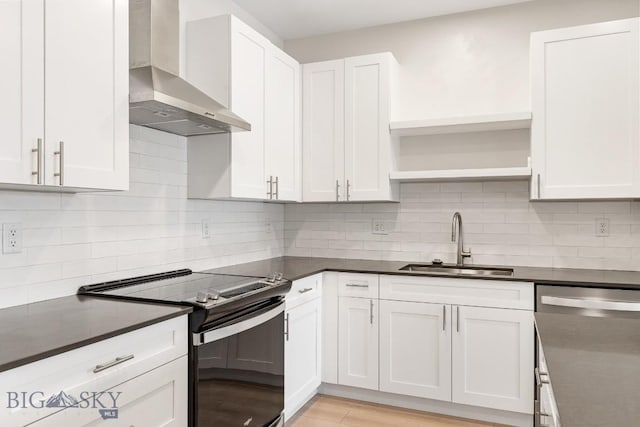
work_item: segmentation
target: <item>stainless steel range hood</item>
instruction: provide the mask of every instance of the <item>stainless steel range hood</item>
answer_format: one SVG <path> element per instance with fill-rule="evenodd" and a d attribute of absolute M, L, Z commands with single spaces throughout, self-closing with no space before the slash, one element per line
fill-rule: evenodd
<path fill-rule="evenodd" d="M 129 0 L 130 56 L 130 123 L 136 124 L 184 136 L 201 135 L 251 130 L 251 125 L 228 110 L 221 104 L 191 84 L 179 77 L 179 11 L 178 0 Z"/>

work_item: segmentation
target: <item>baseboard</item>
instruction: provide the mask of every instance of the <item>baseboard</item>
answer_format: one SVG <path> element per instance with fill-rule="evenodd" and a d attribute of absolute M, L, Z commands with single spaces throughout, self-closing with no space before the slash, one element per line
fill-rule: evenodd
<path fill-rule="evenodd" d="M 363 389 L 332 384 L 322 383 L 317 392 L 322 394 L 392 406 L 440 414 L 519 427 L 533 427 L 533 415 L 490 409 L 427 399 Z"/>

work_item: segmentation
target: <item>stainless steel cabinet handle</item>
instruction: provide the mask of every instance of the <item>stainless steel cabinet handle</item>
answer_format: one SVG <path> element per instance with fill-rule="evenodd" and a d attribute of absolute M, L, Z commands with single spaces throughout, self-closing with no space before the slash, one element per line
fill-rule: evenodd
<path fill-rule="evenodd" d="M 301 294 L 309 292 L 313 290 L 313 288 L 305 288 L 298 291 Z"/>
<path fill-rule="evenodd" d="M 287 341 L 289 341 L 289 314 L 288 312 L 285 316 L 285 331 L 284 333 L 286 342 Z"/>
<path fill-rule="evenodd" d="M 112 361 L 104 364 L 98 365 L 97 364 L 93 370 L 94 373 L 98 373 L 107 369 L 125 362 L 134 358 L 134 354 L 132 354 L 125 356 L 117 357 Z"/>
<path fill-rule="evenodd" d="M 273 197 L 273 176 L 270 176 L 270 179 L 265 182 L 269 185 L 269 190 L 267 191 L 267 195 L 271 200 Z"/>
<path fill-rule="evenodd" d="M 364 288 L 368 288 L 369 286 L 368 284 L 364 284 L 350 283 L 346 283 L 345 286 L 350 287 Z"/>
<path fill-rule="evenodd" d="M 373 300 L 370 300 L 370 324 L 373 325 L 374 316 L 373 313 L 373 307 L 374 303 Z"/>
<path fill-rule="evenodd" d="M 458 306 L 456 306 L 456 332 L 460 332 L 460 307 Z"/>
<path fill-rule="evenodd" d="M 548 373 L 540 372 L 539 368 L 535 368 L 534 371 L 536 382 L 538 386 L 542 386 L 544 384 L 549 384 L 550 382 L 548 379 Z M 547 377 L 547 379 L 542 379 L 543 375 Z"/>
<path fill-rule="evenodd" d="M 340 197 L 339 192 L 340 185 L 339 184 L 339 180 L 336 180 L 336 185 L 335 189 L 336 195 L 336 201 L 339 201 Z"/>
<path fill-rule="evenodd" d="M 540 199 L 541 197 L 540 180 L 540 175 L 538 172 L 537 177 L 537 198 Z"/>
<path fill-rule="evenodd" d="M 59 177 L 59 185 L 62 186 L 64 185 L 64 141 L 60 141 L 59 144 L 59 150 L 54 152 L 54 155 L 58 155 L 59 157 L 59 172 L 55 173 L 54 174 L 55 177 Z"/>
<path fill-rule="evenodd" d="M 443 313 L 442 330 L 445 331 L 446 329 L 446 305 L 443 305 Z"/>
<path fill-rule="evenodd" d="M 42 164 L 43 146 L 43 142 L 42 138 L 37 138 L 37 148 L 31 149 L 32 153 L 36 153 L 37 158 L 36 161 L 37 161 L 36 170 L 32 172 L 32 176 L 36 176 L 37 184 L 42 184 Z"/>
<path fill-rule="evenodd" d="M 275 199 L 278 200 L 279 198 L 279 178 L 277 175 L 275 178 Z"/>
<path fill-rule="evenodd" d="M 349 201 L 350 199 L 350 187 L 351 187 L 349 179 L 347 179 L 346 182 L 346 201 Z"/>
<path fill-rule="evenodd" d="M 545 295 L 541 297 L 541 304 L 574 308 L 593 309 L 616 311 L 640 312 L 640 302 L 613 301 L 609 300 L 588 299 L 565 297 L 557 297 Z"/>

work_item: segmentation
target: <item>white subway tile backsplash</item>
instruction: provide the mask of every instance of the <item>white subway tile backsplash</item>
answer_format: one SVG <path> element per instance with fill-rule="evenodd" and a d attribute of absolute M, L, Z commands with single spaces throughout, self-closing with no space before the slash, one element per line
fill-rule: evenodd
<path fill-rule="evenodd" d="M 289 205 L 285 206 L 286 254 L 297 255 L 414 261 L 430 261 L 434 258 L 440 258 L 447 262 L 455 262 L 456 243 L 451 242 L 451 221 L 454 211 L 460 211 L 463 215 L 465 248 L 470 247 L 473 254 L 471 262 L 481 264 L 514 265 L 567 268 L 624 269 L 640 270 L 640 203 L 625 201 L 585 202 L 529 202 L 529 183 L 525 181 L 479 182 L 405 183 L 400 185 L 400 203 L 348 204 L 319 204 Z M 610 235 L 606 237 L 595 237 L 595 218 L 603 216 L 610 219 Z M 383 220 L 389 224 L 387 235 L 374 235 L 371 231 L 372 220 Z M 336 235 L 309 234 L 312 230 L 340 229 L 342 225 L 346 231 L 343 241 Z M 345 215 L 326 216 L 326 212 L 341 212 Z"/>
<path fill-rule="evenodd" d="M 130 192 L 67 194 L 0 191 L 0 223 L 21 222 L 23 226 L 23 253 L 0 255 L 0 307 L 9 306 L 72 294 L 83 284 L 181 268 L 204 269 L 284 255 L 284 209 L 283 205 L 249 202 L 187 200 L 187 159 L 185 138 L 131 125 L 130 130 Z M 211 238 L 201 239 L 201 220 L 210 220 Z M 335 214 L 327 207 L 326 230 L 335 218 L 345 214 Z M 363 210 L 358 206 L 346 208 L 344 212 Z M 266 233 L 266 222 L 271 223 L 272 233 Z"/>

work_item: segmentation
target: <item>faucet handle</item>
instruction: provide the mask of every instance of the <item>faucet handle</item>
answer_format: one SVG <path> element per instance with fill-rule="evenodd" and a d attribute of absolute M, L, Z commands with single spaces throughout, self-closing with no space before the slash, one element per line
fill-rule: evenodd
<path fill-rule="evenodd" d="M 467 251 L 462 250 L 461 253 L 462 257 L 469 258 L 472 256 L 471 250 L 470 246 Z"/>

